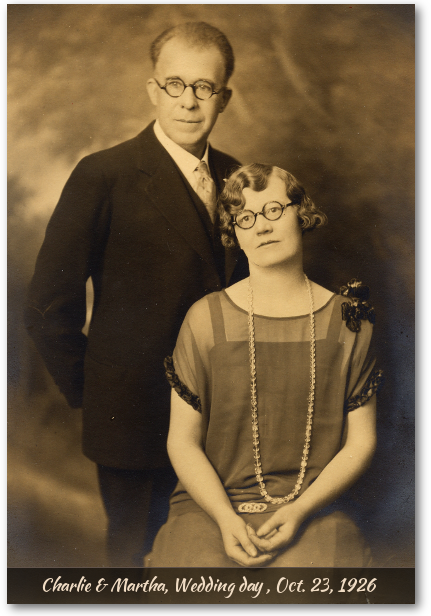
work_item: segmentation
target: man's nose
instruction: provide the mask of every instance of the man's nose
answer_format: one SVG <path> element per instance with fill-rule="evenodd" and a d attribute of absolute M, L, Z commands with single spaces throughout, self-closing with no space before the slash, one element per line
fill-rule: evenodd
<path fill-rule="evenodd" d="M 195 95 L 192 86 L 186 86 L 184 91 L 180 98 L 180 102 L 182 106 L 188 109 L 192 109 L 198 105 L 198 100 Z"/>

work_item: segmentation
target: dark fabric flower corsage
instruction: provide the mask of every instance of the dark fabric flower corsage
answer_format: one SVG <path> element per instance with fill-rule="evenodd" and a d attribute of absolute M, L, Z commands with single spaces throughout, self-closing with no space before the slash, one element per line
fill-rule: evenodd
<path fill-rule="evenodd" d="M 172 356 L 165 357 L 164 363 L 165 371 L 167 379 L 170 385 L 178 394 L 185 401 L 195 410 L 202 413 L 200 398 L 189 389 L 179 378 L 175 371 Z"/>
<path fill-rule="evenodd" d="M 364 386 L 359 394 L 346 401 L 345 407 L 345 411 L 349 412 L 362 406 L 375 394 L 379 392 L 384 383 L 383 371 L 379 369 L 374 369 L 369 376 Z"/>
<path fill-rule="evenodd" d="M 367 320 L 374 325 L 375 321 L 375 315 L 374 308 L 368 300 L 369 296 L 369 287 L 362 284 L 363 282 L 353 279 L 345 286 L 341 287 L 340 292 L 342 296 L 350 298 L 352 302 L 346 302 L 342 303 L 342 319 L 346 321 L 346 326 L 354 333 L 361 331 L 361 320 Z"/>

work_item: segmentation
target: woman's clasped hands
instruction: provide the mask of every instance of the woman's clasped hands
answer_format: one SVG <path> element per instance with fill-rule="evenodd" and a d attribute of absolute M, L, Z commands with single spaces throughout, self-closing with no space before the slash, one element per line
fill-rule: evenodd
<path fill-rule="evenodd" d="M 234 562 L 246 567 L 254 567 L 265 566 L 277 556 L 278 552 L 292 542 L 304 519 L 303 515 L 290 504 L 279 509 L 256 531 L 250 523 L 246 523 L 243 518 L 235 514 L 220 526 L 226 553 Z"/>
<path fill-rule="evenodd" d="M 278 510 L 265 522 L 256 531 L 251 524 L 247 524 L 247 531 L 248 537 L 261 554 L 271 554 L 273 558 L 281 550 L 293 541 L 299 528 L 304 520 L 303 514 L 297 510 L 292 503 L 282 507 Z"/>
<path fill-rule="evenodd" d="M 225 550 L 228 557 L 235 562 L 244 567 L 258 567 L 267 565 L 276 554 L 268 551 L 263 552 L 255 546 L 248 533 L 248 528 L 244 519 L 232 511 L 232 515 L 230 515 L 219 524 Z"/>

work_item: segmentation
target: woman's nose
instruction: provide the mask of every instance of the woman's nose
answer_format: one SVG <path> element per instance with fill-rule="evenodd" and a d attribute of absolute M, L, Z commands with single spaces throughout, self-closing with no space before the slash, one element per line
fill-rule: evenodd
<path fill-rule="evenodd" d="M 263 214 L 264 213 L 259 212 L 259 213 L 256 217 L 255 228 L 256 226 L 256 232 L 257 234 L 266 233 L 272 231 L 273 227 L 272 226 L 272 222 L 267 219 Z"/>

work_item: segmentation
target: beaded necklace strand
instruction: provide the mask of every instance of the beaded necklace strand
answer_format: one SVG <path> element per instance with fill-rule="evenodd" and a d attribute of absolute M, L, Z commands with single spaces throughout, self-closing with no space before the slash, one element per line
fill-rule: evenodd
<path fill-rule="evenodd" d="M 257 394 L 256 365 L 255 334 L 254 322 L 253 293 L 250 278 L 248 284 L 248 315 L 250 371 L 251 381 L 251 406 L 253 441 L 253 451 L 256 479 L 258 483 L 260 492 L 266 501 L 275 504 L 282 504 L 293 500 L 298 494 L 301 488 L 305 474 L 310 446 L 314 406 L 315 388 L 315 334 L 314 301 L 310 283 L 308 278 L 304 273 L 304 277 L 308 292 L 310 309 L 309 327 L 310 331 L 310 380 L 305 438 L 299 474 L 295 486 L 288 496 L 272 498 L 267 492 L 263 478 L 263 473 L 260 454 L 259 441 L 258 409 Z"/>

